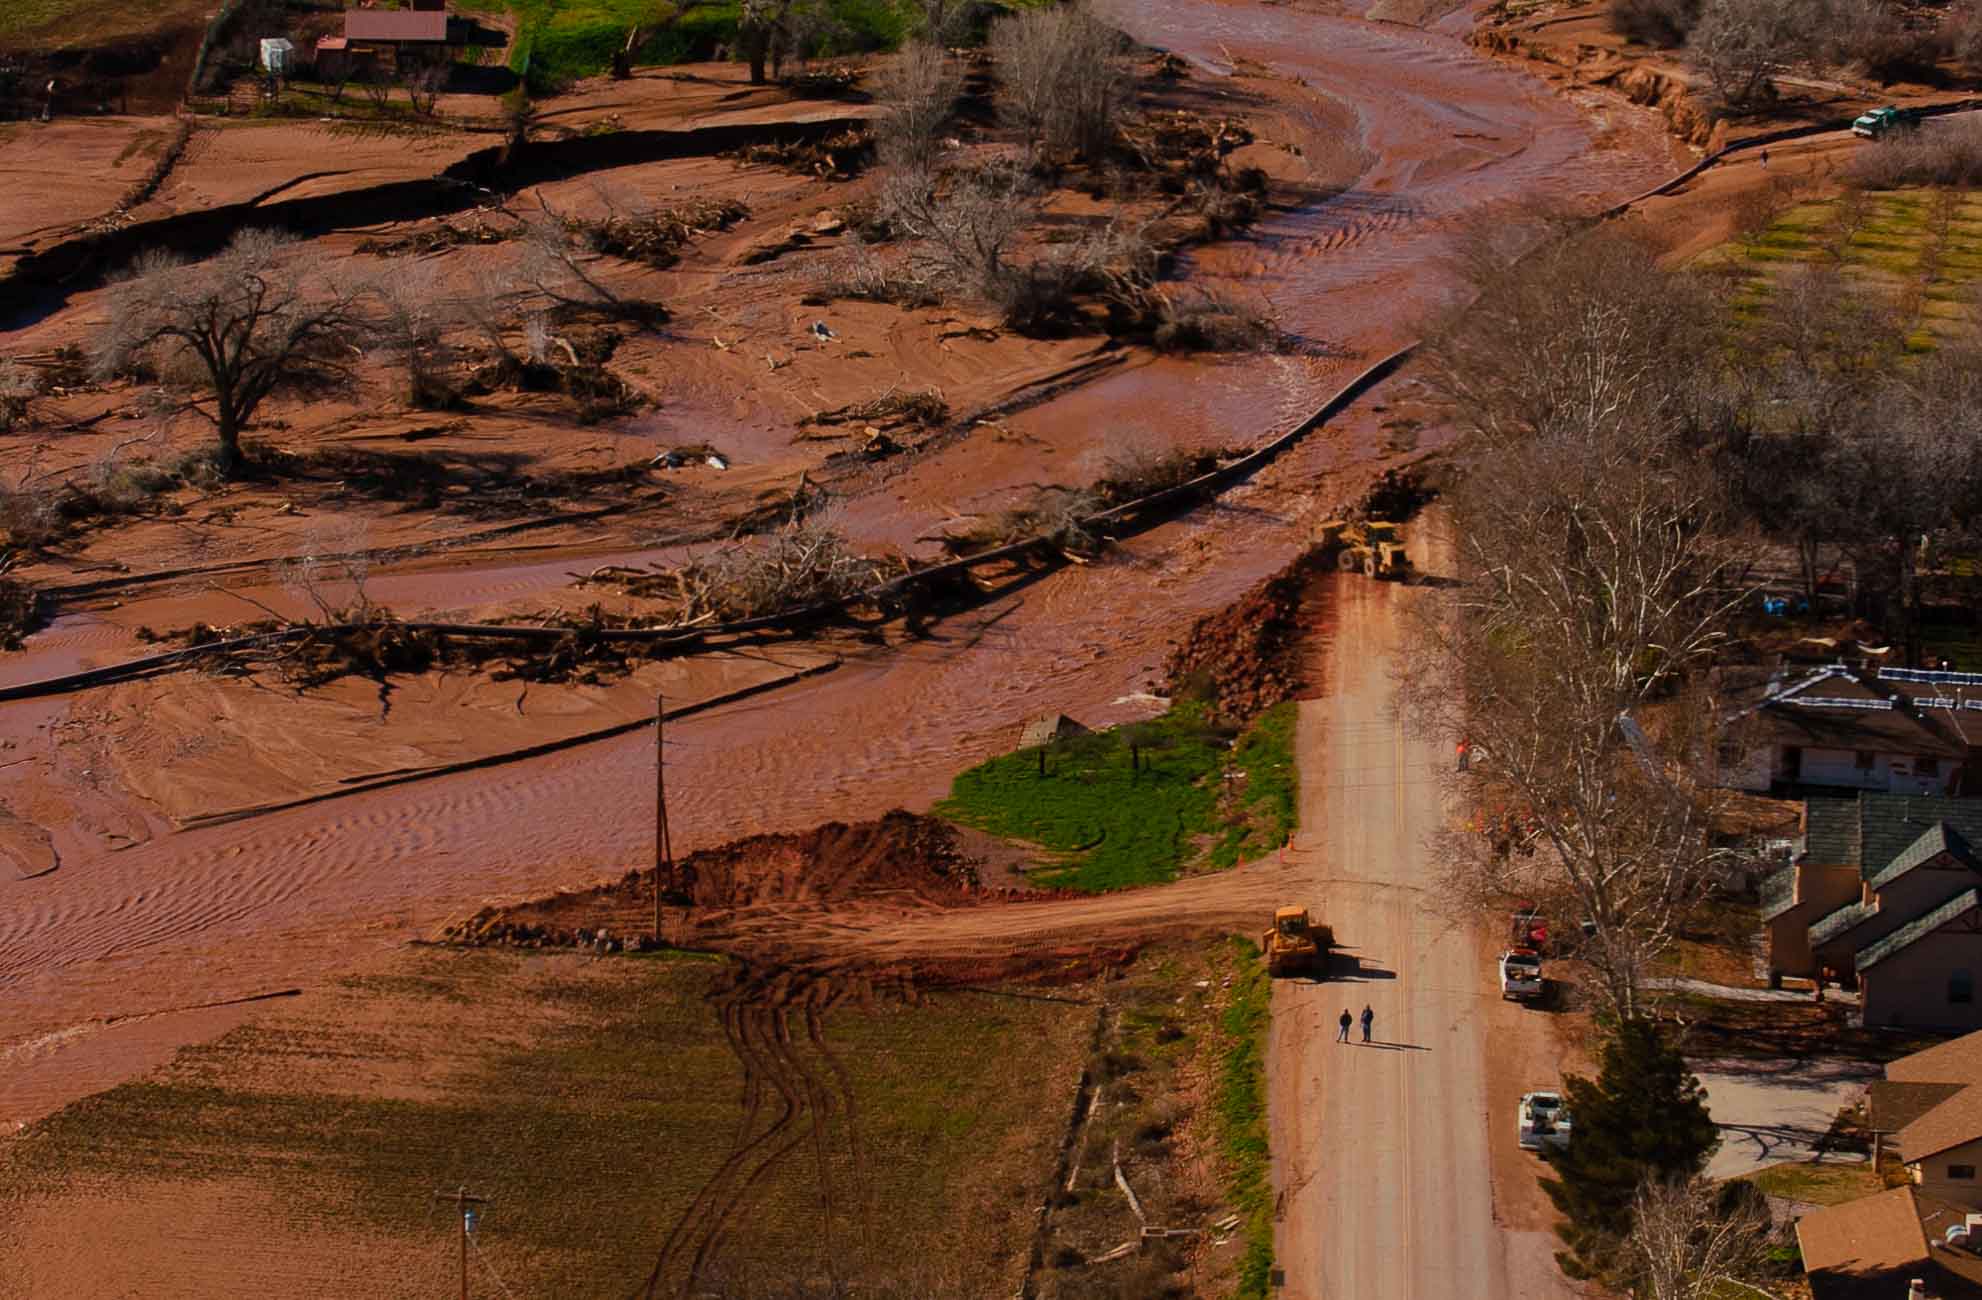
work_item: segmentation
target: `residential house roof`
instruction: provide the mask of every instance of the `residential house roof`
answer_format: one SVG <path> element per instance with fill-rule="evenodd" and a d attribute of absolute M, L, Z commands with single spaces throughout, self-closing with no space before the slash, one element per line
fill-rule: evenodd
<path fill-rule="evenodd" d="M 1902 1160 L 1910 1164 L 1982 1139 L 1982 1087 L 1961 1086 L 1952 1096 L 1928 1110 L 1898 1131 L 1897 1140 Z"/>
<path fill-rule="evenodd" d="M 1860 901 L 1845 905 L 1825 915 L 1809 926 L 1808 934 L 1811 944 L 1826 943 L 1879 914 L 1878 904 Z"/>
<path fill-rule="evenodd" d="M 1763 922 L 1771 921 L 1793 909 L 1797 905 L 1796 890 L 1797 867 L 1792 863 L 1772 873 L 1762 879 L 1758 886 Z"/>
<path fill-rule="evenodd" d="M 1912 695 L 1895 683 L 1840 663 L 1821 667 L 1790 680 L 1781 671 L 1765 677 L 1758 672 L 1734 670 L 1721 676 L 1722 690 L 1735 706 L 1744 739 L 1778 745 L 1958 758 L 1966 755 L 1969 743 L 1948 720 L 1948 709 L 1915 710 Z"/>
<path fill-rule="evenodd" d="M 1905 1128 L 1968 1086 L 1965 1082 L 1901 1082 L 1884 1080 L 1872 1082 L 1869 1089 L 1870 1124 L 1874 1130 L 1893 1133 Z"/>
<path fill-rule="evenodd" d="M 1915 845 L 1928 830 L 1944 822 L 1969 845 L 1982 840 L 1982 800 L 1920 795 L 1865 793 L 1807 799 L 1804 862 L 1822 865 L 1856 865 L 1867 879 L 1878 876 Z"/>
<path fill-rule="evenodd" d="M 347 40 L 389 42 L 446 42 L 448 35 L 448 16 L 444 10 L 396 10 L 354 9 L 346 11 L 344 33 Z"/>
<path fill-rule="evenodd" d="M 1910 1185 L 1812 1212 L 1798 1221 L 1796 1231 L 1813 1300 L 1903 1300 L 1908 1282 L 1917 1277 L 1928 1283 L 1929 1294 L 1943 1300 L 1979 1300 L 1982 1288 L 1977 1281 L 1982 1261 L 1937 1244 L 1947 1228 L 1966 1221 L 1963 1208 L 1921 1193 Z"/>
<path fill-rule="evenodd" d="M 1939 822 L 1925 832 L 1868 883 L 1874 890 L 1884 887 L 1913 869 L 1946 855 L 1956 864 L 1967 868 L 1973 872 L 1982 871 L 1982 865 L 1966 838 L 1946 822 Z"/>
<path fill-rule="evenodd" d="M 1854 967 L 1861 975 L 1887 958 L 1903 951 L 1914 943 L 1955 920 L 1982 906 L 1982 890 L 1970 888 L 1855 954 Z"/>
<path fill-rule="evenodd" d="M 1970 746 L 1982 746 L 1982 674 L 1943 672 L 1881 667 L 1876 674 L 1881 684 L 1909 699 L 1916 712 L 1931 718 L 1959 736 Z"/>
<path fill-rule="evenodd" d="M 1884 1067 L 1887 1079 L 1895 1082 L 1972 1084 L 1982 1082 L 1982 1030 L 1949 1040 L 1893 1060 Z"/>
<path fill-rule="evenodd" d="M 1893 1300 L 1892 1280 L 1920 1268 L 1930 1260 L 1926 1235 L 1919 1218 L 1912 1187 L 1904 1187 L 1811 1212 L 1798 1221 L 1795 1230 L 1814 1300 Z"/>

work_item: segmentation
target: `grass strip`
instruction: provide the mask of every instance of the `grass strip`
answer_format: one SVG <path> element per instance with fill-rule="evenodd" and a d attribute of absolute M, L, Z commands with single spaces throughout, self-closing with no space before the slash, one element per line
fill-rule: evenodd
<path fill-rule="evenodd" d="M 1282 844 L 1295 824 L 1294 706 L 1272 709 L 1238 738 L 1210 722 L 1201 704 L 1185 701 L 1153 721 L 1095 732 L 993 758 L 957 776 L 950 797 L 935 808 L 938 815 L 997 835 L 1024 840 L 1066 856 L 1066 866 L 1038 875 L 1042 885 L 1094 892 L 1169 881 L 1197 860 L 1221 869 Z"/>
<path fill-rule="evenodd" d="M 1265 1066 L 1270 1008 L 1270 982 L 1257 947 L 1247 940 L 1231 940 L 1232 998 L 1219 1019 L 1219 1068 L 1214 1123 L 1216 1140 L 1232 1205 L 1241 1217 L 1240 1231 L 1245 1243 L 1238 1269 L 1237 1300 L 1265 1300 L 1270 1286 L 1273 1261 L 1273 1203 L 1266 1101 Z"/>

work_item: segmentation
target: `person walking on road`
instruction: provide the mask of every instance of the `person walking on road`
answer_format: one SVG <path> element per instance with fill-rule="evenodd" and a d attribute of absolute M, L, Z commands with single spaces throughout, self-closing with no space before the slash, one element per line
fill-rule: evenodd
<path fill-rule="evenodd" d="M 1352 1019 L 1351 1013 L 1346 1007 L 1340 1016 L 1337 1042 L 1348 1042 Z"/>
<path fill-rule="evenodd" d="M 1374 1016 L 1373 1010 L 1367 1003 L 1361 1014 L 1362 1042 L 1370 1043 Z M 1347 1032 L 1346 1013 L 1345 1010 L 1344 1034 Z"/>

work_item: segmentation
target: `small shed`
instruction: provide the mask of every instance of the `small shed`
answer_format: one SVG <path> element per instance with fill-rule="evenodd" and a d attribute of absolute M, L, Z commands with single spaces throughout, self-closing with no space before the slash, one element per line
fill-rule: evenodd
<path fill-rule="evenodd" d="M 294 49 L 293 43 L 285 38 L 262 38 L 259 43 L 261 65 L 267 72 L 277 75 L 286 75 L 290 70 L 291 56 Z"/>
<path fill-rule="evenodd" d="M 349 66 L 349 42 L 344 36 L 324 36 L 317 41 L 315 64 L 317 77 L 320 81 L 334 82 L 342 80 L 347 74 Z"/>
<path fill-rule="evenodd" d="M 1070 737 L 1089 733 L 1091 729 L 1064 714 L 1054 714 L 1033 719 L 1024 724 L 1019 747 L 1023 749 L 1047 745 Z"/>

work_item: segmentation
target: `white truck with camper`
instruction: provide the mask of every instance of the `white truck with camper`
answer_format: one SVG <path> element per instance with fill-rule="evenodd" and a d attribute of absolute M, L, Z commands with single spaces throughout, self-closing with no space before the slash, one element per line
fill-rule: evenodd
<path fill-rule="evenodd" d="M 1503 953 L 1499 960 L 1500 987 L 1503 999 L 1534 1003 L 1543 1000 L 1546 988 L 1540 953 L 1528 948 L 1513 948 Z"/>
<path fill-rule="evenodd" d="M 1569 1111 L 1560 1094 L 1552 1091 L 1539 1091 L 1526 1094 L 1520 1099 L 1519 1116 L 1519 1145 L 1520 1149 L 1541 1152 L 1551 1149 L 1559 1150 L 1568 1148 L 1571 1136 L 1571 1119 Z"/>

